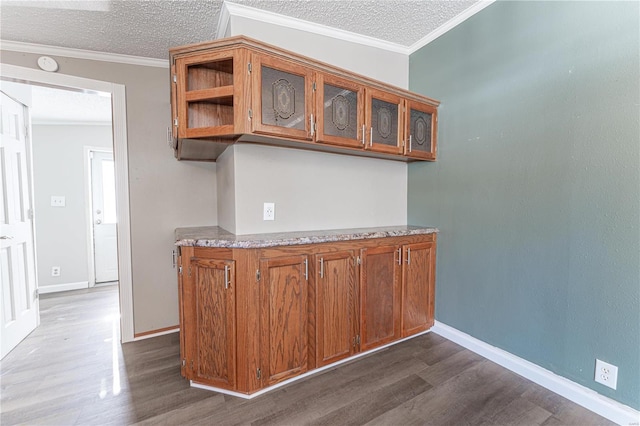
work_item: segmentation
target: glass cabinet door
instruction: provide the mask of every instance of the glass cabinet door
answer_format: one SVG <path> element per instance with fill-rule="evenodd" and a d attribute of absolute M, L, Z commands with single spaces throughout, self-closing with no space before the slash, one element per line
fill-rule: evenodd
<path fill-rule="evenodd" d="M 272 57 L 264 57 L 254 54 L 252 62 L 253 84 L 253 102 L 254 108 L 252 120 L 252 128 L 254 132 L 307 140 L 312 139 L 311 124 L 311 110 L 312 106 L 311 93 L 312 76 L 310 71 L 302 66 Z"/>
<path fill-rule="evenodd" d="M 363 91 L 362 87 L 351 81 L 328 75 L 318 74 L 316 94 L 317 131 L 316 142 L 358 148 L 364 147 L 364 124 Z"/>
<path fill-rule="evenodd" d="M 410 157 L 431 160 L 435 160 L 436 154 L 437 107 L 412 101 L 407 101 L 407 107 L 406 138 L 405 155 Z"/>
<path fill-rule="evenodd" d="M 382 91 L 371 89 L 367 89 L 366 94 L 366 129 L 369 135 L 365 135 L 365 148 L 374 151 L 396 154 L 402 153 L 402 114 L 403 100 L 398 96 Z"/>

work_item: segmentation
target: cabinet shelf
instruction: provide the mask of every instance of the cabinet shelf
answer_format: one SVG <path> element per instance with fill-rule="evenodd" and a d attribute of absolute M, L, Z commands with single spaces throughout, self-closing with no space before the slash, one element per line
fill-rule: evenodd
<path fill-rule="evenodd" d="M 187 91 L 194 91 L 224 86 L 229 86 L 233 85 L 233 58 L 226 58 L 226 59 L 209 62 L 188 65 L 187 72 Z"/>
<path fill-rule="evenodd" d="M 233 125 L 234 119 L 233 102 L 233 98 L 219 98 L 211 100 L 212 99 L 188 103 L 188 114 L 187 133 L 191 130 L 198 128 L 203 128 L 208 127 L 213 129 L 224 126 L 231 126 L 231 133 L 233 133 Z M 215 130 L 215 135 L 220 134 L 219 130 Z M 226 103 L 221 103 L 224 99 Z"/>
<path fill-rule="evenodd" d="M 234 89 L 232 85 L 228 86 L 224 86 L 220 87 L 196 90 L 193 90 L 185 92 L 185 99 L 187 102 L 200 101 L 211 101 L 211 103 L 220 103 L 228 105 L 233 105 L 233 93 Z M 220 98 L 221 102 L 214 102 Z"/>

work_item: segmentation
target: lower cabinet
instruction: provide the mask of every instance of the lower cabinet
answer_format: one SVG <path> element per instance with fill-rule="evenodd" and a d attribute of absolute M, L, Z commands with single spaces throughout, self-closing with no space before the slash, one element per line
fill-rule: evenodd
<path fill-rule="evenodd" d="M 402 250 L 404 257 L 402 288 L 402 315 L 401 336 L 404 337 L 427 330 L 434 324 L 434 294 L 435 272 L 435 243 L 431 242 L 403 245 Z"/>
<path fill-rule="evenodd" d="M 181 247 L 179 277 L 182 373 L 185 378 L 204 385 L 249 394 L 317 368 L 326 366 L 428 329 L 433 326 L 436 234 L 421 235 L 258 249 L 239 249 L 192 247 Z"/>
<path fill-rule="evenodd" d="M 188 264 L 187 277 L 183 278 L 181 311 L 182 315 L 184 356 L 190 362 L 182 364 L 186 378 L 209 385 L 234 390 L 236 383 L 236 322 L 234 289 L 235 285 L 235 269 L 233 260 L 203 259 L 192 257 Z"/>
<path fill-rule="evenodd" d="M 260 320 L 261 361 L 260 376 L 263 386 L 269 386 L 303 373 L 307 371 L 307 343 L 308 339 L 307 332 L 308 300 L 307 296 L 308 282 L 308 257 L 303 255 L 298 255 L 260 260 Z"/>
<path fill-rule="evenodd" d="M 391 342 L 400 338 L 401 282 L 402 254 L 398 245 L 386 245 L 384 246 L 361 249 L 362 268 L 361 287 L 361 350 L 368 350 Z"/>
<path fill-rule="evenodd" d="M 357 258 L 352 250 L 320 253 L 315 255 L 315 304 L 314 308 L 316 324 L 315 332 L 316 336 L 316 366 L 321 367 L 341 360 L 353 355 L 358 347 L 359 324 L 358 319 L 358 290 L 356 278 L 356 270 Z"/>

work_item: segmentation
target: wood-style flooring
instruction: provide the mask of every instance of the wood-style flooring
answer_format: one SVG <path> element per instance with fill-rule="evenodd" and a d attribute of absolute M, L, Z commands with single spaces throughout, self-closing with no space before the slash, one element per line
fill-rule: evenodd
<path fill-rule="evenodd" d="M 366 357 L 249 400 L 193 388 L 180 375 L 178 334 L 176 333 L 122 345 L 118 344 L 117 292 L 114 286 L 47 295 L 41 298 L 41 325 L 1 362 L 1 425 L 19 424 L 71 425 L 144 424 L 182 425 L 191 424 L 218 425 L 246 424 L 259 425 L 427 425 L 605 425 L 611 422 L 433 333 L 427 334 Z"/>

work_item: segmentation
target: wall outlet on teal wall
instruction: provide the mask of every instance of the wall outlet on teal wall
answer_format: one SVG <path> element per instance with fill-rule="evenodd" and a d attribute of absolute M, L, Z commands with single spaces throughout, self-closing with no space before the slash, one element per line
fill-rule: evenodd
<path fill-rule="evenodd" d="M 617 387 L 617 383 L 618 367 L 600 360 L 596 358 L 595 377 L 595 381 L 611 388 L 615 390 Z"/>

